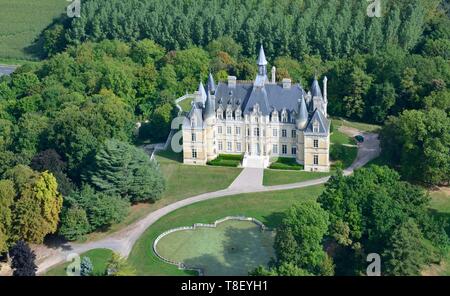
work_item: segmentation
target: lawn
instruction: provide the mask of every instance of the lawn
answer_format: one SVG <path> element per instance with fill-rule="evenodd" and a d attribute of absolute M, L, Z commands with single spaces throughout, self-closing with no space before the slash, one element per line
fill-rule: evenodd
<path fill-rule="evenodd" d="M 343 133 L 339 131 L 335 130 L 330 136 L 330 142 L 334 145 L 356 145 L 356 141 L 354 138 L 350 137 Z"/>
<path fill-rule="evenodd" d="M 135 222 L 150 213 L 165 206 L 180 200 L 204 193 L 211 192 L 227 188 L 240 173 L 242 169 L 238 168 L 207 166 L 193 166 L 180 163 L 181 153 L 175 153 L 171 151 L 159 151 L 156 157 L 160 164 L 162 172 L 166 180 L 166 189 L 160 200 L 153 203 L 142 203 L 133 206 L 128 215 L 121 223 L 113 225 L 106 231 L 102 232 L 95 232 L 87 236 L 85 240 L 96 240 L 121 229 Z"/>
<path fill-rule="evenodd" d="M 226 275 L 239 275 L 243 276 L 248 275 L 248 271 L 254 269 L 260 265 L 267 266 L 271 258 L 275 257 L 273 246 L 275 232 L 268 230 L 262 232 L 261 227 L 250 221 L 243 221 L 229 220 L 218 224 L 216 228 L 201 227 L 194 229 L 183 230 L 174 232 L 163 237 L 158 243 L 156 247 L 159 254 L 164 258 L 177 262 L 181 262 L 192 268 L 200 268 L 204 274 L 209 276 Z"/>
<path fill-rule="evenodd" d="M 314 179 L 316 179 L 328 176 L 332 174 L 332 172 L 327 173 L 325 172 L 316 172 L 294 171 L 285 171 L 265 169 L 264 171 L 263 184 L 265 186 L 269 186 L 287 184 L 296 183 Z"/>
<path fill-rule="evenodd" d="M 9 61 L 4 59 L 37 59 L 35 54 L 36 50 L 33 45 L 35 39 L 39 36 L 41 32 L 65 11 L 65 7 L 70 3 L 63 0 L 0 0 L 0 58 L 8 64 L 11 63 L 17 64 L 17 61 L 7 62 Z"/>
<path fill-rule="evenodd" d="M 93 275 L 101 276 L 105 274 L 106 270 L 107 264 L 112 255 L 112 251 L 107 249 L 94 249 L 81 254 L 81 261 L 83 257 L 90 257 L 93 267 Z M 52 268 L 45 273 L 46 276 L 66 276 L 66 269 L 70 263 L 64 263 L 56 266 Z"/>
<path fill-rule="evenodd" d="M 192 104 L 191 104 L 193 100 L 192 98 L 188 98 L 184 100 L 178 103 L 178 104 L 184 112 L 189 112 L 192 106 Z"/>
<path fill-rule="evenodd" d="M 448 224 L 447 227 L 447 234 L 450 235 L 450 188 L 443 187 L 437 190 L 430 191 L 430 198 L 431 196 L 430 207 L 431 211 L 437 216 L 447 219 Z M 443 260 L 440 265 L 434 264 L 424 270 L 423 274 L 430 275 L 450 276 L 450 250 Z"/>
<path fill-rule="evenodd" d="M 226 216 L 234 215 L 252 217 L 257 219 L 264 223 L 267 227 L 274 228 L 279 224 L 283 216 L 283 212 L 299 200 L 315 200 L 323 190 L 323 186 L 313 186 L 307 188 L 273 192 L 242 194 L 234 196 L 224 197 L 197 203 L 177 210 L 163 217 L 146 230 L 133 247 L 132 251 L 128 259 L 139 275 L 190 275 L 194 274 L 193 272 L 180 270 L 175 266 L 163 262 L 155 256 L 151 249 L 153 242 L 157 236 L 163 232 L 173 228 L 184 226 L 189 226 L 195 223 L 211 223 Z"/>
<path fill-rule="evenodd" d="M 334 130 L 337 131 L 339 127 L 343 125 L 349 127 L 357 129 L 363 132 L 378 132 L 381 127 L 381 126 L 378 125 L 365 123 L 352 121 L 347 119 L 339 118 L 332 118 L 332 121 L 334 126 Z"/>

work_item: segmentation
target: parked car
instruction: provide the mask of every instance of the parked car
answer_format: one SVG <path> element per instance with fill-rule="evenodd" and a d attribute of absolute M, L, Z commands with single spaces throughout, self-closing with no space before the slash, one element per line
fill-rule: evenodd
<path fill-rule="evenodd" d="M 364 141 L 364 137 L 362 135 L 359 135 L 355 136 L 356 141 L 359 143 L 365 142 Z"/>

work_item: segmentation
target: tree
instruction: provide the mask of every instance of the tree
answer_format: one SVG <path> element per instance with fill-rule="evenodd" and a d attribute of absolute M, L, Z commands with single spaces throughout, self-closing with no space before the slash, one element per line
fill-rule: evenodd
<path fill-rule="evenodd" d="M 34 253 L 24 241 L 20 240 L 12 247 L 9 253 L 12 258 L 12 267 L 14 276 L 35 276 L 37 268 L 35 261 L 36 257 Z"/>
<path fill-rule="evenodd" d="M 142 150 L 131 145 L 117 140 L 107 140 L 105 144 L 95 157 L 95 167 L 89 174 L 88 178 L 89 182 L 99 190 L 105 192 L 105 194 L 112 194 L 121 196 L 134 202 L 143 201 L 155 201 L 159 199 L 165 187 L 165 183 L 158 164 L 150 160 L 149 156 Z"/>
<path fill-rule="evenodd" d="M 383 272 L 385 275 L 396 276 L 415 276 L 419 275 L 424 265 L 429 262 L 433 253 L 426 244 L 423 236 L 419 228 L 413 220 L 410 219 L 397 227 L 390 238 L 387 248 L 383 254 L 383 258 L 385 262 Z"/>
<path fill-rule="evenodd" d="M 13 209 L 12 237 L 16 240 L 22 240 L 33 243 L 42 243 L 46 235 L 50 233 L 54 233 L 57 229 L 63 199 L 61 195 L 57 190 L 57 185 L 56 180 L 52 174 L 47 172 L 39 173 L 35 172 L 28 167 L 22 166 L 17 166 L 5 174 L 14 182 L 17 194 Z"/>
<path fill-rule="evenodd" d="M 66 222 L 75 223 L 78 225 L 84 227 L 79 227 L 80 230 L 87 230 L 87 232 L 101 228 L 107 228 L 112 224 L 121 222 L 128 213 L 129 207 L 129 202 L 119 196 L 97 192 L 91 187 L 86 185 L 79 191 L 75 191 L 67 197 L 65 201 L 69 209 L 79 209 L 70 213 L 73 220 L 66 220 Z M 65 233 L 74 234 L 70 224 L 63 228 L 68 230 Z M 87 228 L 83 215 L 83 210 L 87 217 L 89 228 Z"/>
<path fill-rule="evenodd" d="M 283 263 L 290 263 L 309 273 L 319 275 L 332 275 L 332 270 L 327 267 L 329 259 L 323 248 L 322 242 L 327 231 L 329 223 L 328 219 L 328 215 L 317 203 L 313 202 L 305 201 L 292 206 L 286 213 L 277 231 L 274 246 L 278 262 Z"/>
<path fill-rule="evenodd" d="M 77 240 L 82 238 L 86 234 L 90 232 L 92 228 L 88 220 L 87 215 L 85 210 L 76 206 L 63 210 L 61 217 L 61 225 L 59 229 L 59 234 L 63 235 L 66 239 L 71 240 Z"/>
<path fill-rule="evenodd" d="M 47 171 L 51 172 L 55 177 L 57 181 L 58 185 L 58 190 L 63 196 L 67 196 L 74 190 L 75 186 L 70 179 L 66 176 L 67 167 L 67 163 L 64 162 L 59 154 L 53 149 L 49 149 L 42 151 L 35 155 L 32 160 L 30 166 L 33 169 L 40 172 Z"/>
<path fill-rule="evenodd" d="M 121 257 L 118 253 L 113 253 L 112 256 L 108 262 L 107 267 L 107 275 L 112 276 L 132 276 L 136 274 L 136 272 L 130 264 L 128 263 L 126 259 Z"/>
<path fill-rule="evenodd" d="M 11 226 L 12 222 L 12 215 L 11 208 L 13 204 L 16 194 L 14 188 L 14 184 L 9 180 L 0 180 L 0 218 L 1 216 L 0 225 L 0 253 L 6 252 L 9 246 Z"/>
<path fill-rule="evenodd" d="M 423 238 L 429 242 L 437 252 L 443 246 L 448 246 L 448 236 L 443 237 L 444 227 L 443 223 L 432 218 L 428 210 L 428 204 L 429 200 L 423 189 L 400 180 L 400 175 L 393 170 L 386 167 L 371 166 L 357 171 L 351 176 L 345 177 L 340 173 L 331 177 L 327 183 L 324 192 L 319 196 L 318 201 L 330 217 L 329 236 L 333 239 L 327 243 L 336 250 L 334 260 L 338 274 L 358 274 L 363 272 L 363 263 L 366 259 L 365 254 L 389 249 L 388 243 L 396 235 L 393 231 L 411 219 L 418 225 Z M 420 243 L 417 247 L 419 252 L 428 252 L 428 249 L 423 249 Z"/>
<path fill-rule="evenodd" d="M 140 41 L 134 42 L 131 49 L 131 56 L 134 61 L 143 65 L 149 64 L 153 64 L 158 61 L 163 57 L 165 53 L 165 49 L 153 41 L 154 40 L 145 39 Z"/>
<path fill-rule="evenodd" d="M 450 173 L 450 119 L 445 111 L 432 108 L 431 109 L 422 111 L 418 110 L 406 110 L 398 117 L 390 117 L 383 128 L 380 136 L 383 156 L 392 163 L 400 166 L 399 170 L 405 179 L 423 182 L 431 185 L 448 184 Z"/>
<path fill-rule="evenodd" d="M 90 258 L 85 256 L 85 257 L 82 258 L 80 268 L 80 275 L 83 276 L 91 276 L 93 273 L 93 265 L 90 259 Z"/>
<path fill-rule="evenodd" d="M 150 116 L 149 128 L 152 131 L 150 139 L 154 141 L 164 141 L 166 140 L 171 128 L 171 121 L 174 116 L 174 112 L 175 110 L 173 104 L 167 103 L 160 106 L 155 109 L 151 117 Z"/>

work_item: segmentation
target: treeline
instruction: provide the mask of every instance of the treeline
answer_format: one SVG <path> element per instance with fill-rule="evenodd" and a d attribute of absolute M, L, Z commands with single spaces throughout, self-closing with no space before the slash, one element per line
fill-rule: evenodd
<path fill-rule="evenodd" d="M 44 32 L 44 43 L 47 54 L 51 55 L 73 44 L 108 39 L 116 39 L 128 42 L 148 38 L 165 48 L 168 54 L 165 59 L 176 66 L 185 49 L 200 48 L 208 51 L 203 53 L 199 50 L 190 56 L 193 66 L 191 71 L 181 70 L 176 73 L 178 84 L 175 93 L 179 95 L 196 88 L 198 78 L 203 77 L 206 68 L 210 67 L 218 79 L 225 79 L 228 74 L 236 75 L 239 79 L 253 79 L 257 49 L 260 44 L 264 45 L 270 62 L 278 68 L 277 79 L 288 77 L 301 82 L 307 89 L 314 74 L 327 75 L 329 79 L 330 114 L 375 123 L 383 123 L 387 116 L 396 115 L 406 109 L 421 109 L 431 106 L 447 110 L 449 106 L 447 84 L 450 79 L 450 19 L 446 16 L 442 0 L 382 1 L 382 18 L 367 17 L 367 3 L 363 1 L 314 1 L 310 0 L 258 1 L 251 0 L 227 1 L 106 1 L 84 1 L 82 18 L 65 20 Z M 173 71 L 164 68 L 160 75 L 173 75 Z"/>
<path fill-rule="evenodd" d="M 185 49 L 193 45 L 205 47 L 212 41 L 223 36 L 229 36 L 242 45 L 244 55 L 254 58 L 257 47 L 262 41 L 270 57 L 287 55 L 300 60 L 305 54 L 321 56 L 326 59 L 350 56 L 356 53 L 374 53 L 392 44 L 406 50 L 414 48 L 420 40 L 425 22 L 434 16 L 434 10 L 441 0 L 382 1 L 382 18 L 368 18 L 367 13 L 368 2 L 357 0 L 285 0 L 281 1 L 241 0 L 232 1 L 222 0 L 145 1 L 137 0 L 126 1 L 114 0 L 83 0 L 83 11 L 79 19 L 70 20 L 60 35 L 66 44 L 79 44 L 86 41 L 100 41 L 106 39 L 116 39 L 127 41 L 150 39 L 170 50 Z M 50 44 L 46 46 L 50 53 L 61 44 Z"/>

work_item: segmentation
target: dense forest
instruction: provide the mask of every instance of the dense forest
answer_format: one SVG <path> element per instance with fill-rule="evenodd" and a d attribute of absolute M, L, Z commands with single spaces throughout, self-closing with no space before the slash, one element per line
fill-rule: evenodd
<path fill-rule="evenodd" d="M 174 99 L 197 88 L 211 70 L 217 80 L 224 80 L 230 74 L 246 80 L 255 78 L 257 48 L 263 43 L 271 64 L 277 67 L 277 80 L 288 76 L 308 89 L 314 74 L 329 78 L 329 114 L 384 125 L 380 133 L 384 160 L 398 171 L 402 179 L 427 185 L 448 185 L 450 173 L 450 24 L 447 0 L 384 0 L 381 18 L 367 17 L 367 1 L 309 0 L 258 1 L 254 0 L 164 0 L 88 0 L 82 2 L 82 17 L 74 19 L 61 18 L 41 34 L 46 60 L 20 67 L 13 75 L 0 77 L 0 211 L 5 218 L 0 221 L 0 253 L 20 239 L 40 244 L 46 235 L 57 231 L 69 239 L 78 239 L 85 234 L 121 221 L 131 203 L 157 200 L 165 188 L 159 167 L 133 145 L 140 140 L 160 141 L 166 138 L 176 111 Z M 400 216 L 409 200 L 399 205 L 391 198 L 399 218 L 389 225 L 402 221 L 405 232 L 413 229 L 419 238 L 432 228 L 437 232 L 424 217 Z M 350 239 L 369 246 L 388 240 L 395 245 L 394 233 L 383 233 L 383 238 L 365 238 L 372 230 L 371 225 L 353 225 L 360 234 Z M 332 214 L 333 199 L 325 193 L 321 199 L 323 207 Z M 354 207 L 373 209 L 369 200 L 358 200 L 355 193 Z M 327 189 L 349 190 L 338 177 L 339 184 L 330 184 Z M 136 122 L 147 121 L 139 135 L 134 135 Z M 342 213 L 329 219 L 351 224 Z M 378 177 L 368 173 L 373 181 L 371 194 L 375 194 Z M 340 243 L 345 256 L 355 245 Z M 389 191 L 390 183 L 383 185 L 392 198 L 398 193 Z M 325 260 L 320 267 L 325 275 L 329 267 Z M 392 184 L 402 184 L 396 174 L 391 178 Z M 317 270 L 298 270 L 295 272 L 318 274 Z M 417 207 L 423 210 L 426 202 L 420 202 Z M 373 229 L 386 227 L 382 222 Z M 437 239 L 425 237 L 438 245 Z"/>

